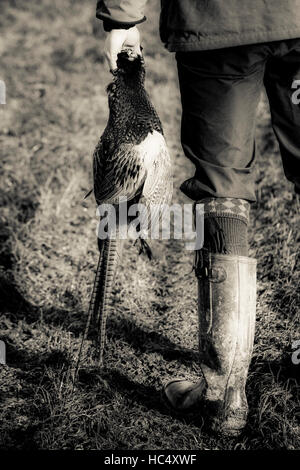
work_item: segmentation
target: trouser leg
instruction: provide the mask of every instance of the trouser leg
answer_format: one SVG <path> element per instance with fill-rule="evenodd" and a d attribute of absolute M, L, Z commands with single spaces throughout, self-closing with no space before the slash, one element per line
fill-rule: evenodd
<path fill-rule="evenodd" d="M 266 60 L 269 52 L 266 46 L 248 46 L 213 51 L 185 52 L 176 54 L 182 105 L 182 116 L 181 137 L 182 145 L 185 155 L 195 164 L 195 175 L 181 185 L 181 189 L 190 199 L 199 200 L 204 197 L 229 197 L 255 201 L 255 196 L 253 178 L 253 172 L 255 157 L 255 124 L 257 108 L 261 93 Z"/>
<path fill-rule="evenodd" d="M 283 43 L 276 45 L 274 56 L 267 62 L 264 81 L 269 101 L 273 128 L 279 144 L 285 174 L 288 180 L 294 184 L 296 193 L 300 193 L 300 95 L 299 91 L 300 79 L 300 39 L 281 42 Z"/>

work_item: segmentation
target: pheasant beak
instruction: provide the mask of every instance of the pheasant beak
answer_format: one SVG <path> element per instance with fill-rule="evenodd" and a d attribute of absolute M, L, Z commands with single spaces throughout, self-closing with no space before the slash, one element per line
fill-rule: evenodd
<path fill-rule="evenodd" d="M 124 47 L 121 52 L 123 52 L 127 54 L 127 60 L 131 61 L 131 62 L 135 60 L 138 56 L 138 55 L 132 48 L 128 47 Z"/>
<path fill-rule="evenodd" d="M 118 54 L 117 63 L 117 68 L 116 75 L 125 75 L 128 77 L 134 77 L 143 79 L 144 69 L 144 60 L 142 56 L 134 50 L 128 47 L 129 48 L 123 48 L 121 52 Z"/>

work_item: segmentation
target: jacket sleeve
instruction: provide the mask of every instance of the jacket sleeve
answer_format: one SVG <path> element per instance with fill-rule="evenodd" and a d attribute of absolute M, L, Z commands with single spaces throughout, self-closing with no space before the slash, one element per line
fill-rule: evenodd
<path fill-rule="evenodd" d="M 96 13 L 96 18 L 103 20 L 104 30 L 109 31 L 112 29 L 127 29 L 135 25 L 145 21 L 144 10 L 147 0 L 98 0 L 97 4 Z"/>

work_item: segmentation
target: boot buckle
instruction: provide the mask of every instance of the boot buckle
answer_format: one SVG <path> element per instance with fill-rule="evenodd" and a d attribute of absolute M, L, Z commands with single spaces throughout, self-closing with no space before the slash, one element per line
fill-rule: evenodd
<path fill-rule="evenodd" d="M 215 283 L 219 283 L 223 282 L 227 279 L 227 275 L 226 271 L 223 267 L 219 266 L 220 267 L 207 268 L 209 267 L 203 267 L 199 270 L 197 270 L 197 277 L 200 279 L 208 279 L 210 282 Z"/>

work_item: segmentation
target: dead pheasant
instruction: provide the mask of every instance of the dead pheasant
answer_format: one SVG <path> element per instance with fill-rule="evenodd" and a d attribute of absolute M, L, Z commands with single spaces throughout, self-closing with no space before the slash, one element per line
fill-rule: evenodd
<path fill-rule="evenodd" d="M 166 145 L 160 120 L 144 88 L 144 80 L 145 76 L 144 61 L 141 56 L 134 56 L 131 50 L 123 51 L 118 55 L 117 66 L 113 81 L 107 88 L 109 104 L 109 118 L 108 123 L 93 154 L 94 186 L 94 192 L 97 205 L 106 204 L 113 204 L 118 214 L 119 198 L 126 198 L 128 207 L 132 204 L 141 203 L 149 210 L 152 206 L 152 224 L 159 215 L 159 209 L 170 202 L 172 194 L 172 173 L 170 157 Z M 121 248 L 122 242 L 118 237 L 118 226 L 116 236 L 104 240 L 98 239 L 98 243 L 100 254 L 89 311 L 89 317 L 88 324 L 91 318 L 98 332 L 99 350 L 99 363 L 102 364 L 105 338 L 106 321 L 117 264 L 121 256 Z M 148 244 L 142 242 L 143 247 Z"/>

